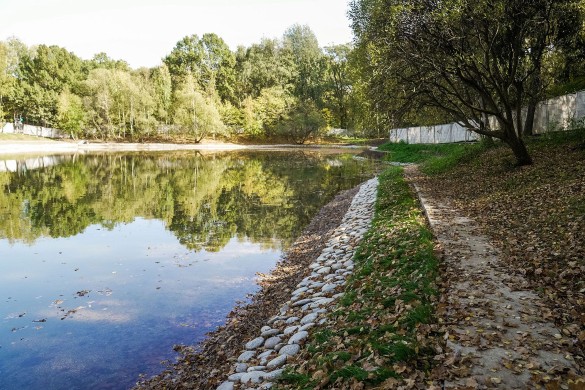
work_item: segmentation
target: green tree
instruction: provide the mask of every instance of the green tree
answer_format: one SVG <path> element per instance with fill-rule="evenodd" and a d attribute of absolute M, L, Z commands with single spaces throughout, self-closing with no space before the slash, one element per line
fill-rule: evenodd
<path fill-rule="evenodd" d="M 16 73 L 17 85 L 15 92 L 15 105 L 19 111 L 23 112 L 29 122 L 46 126 L 55 126 L 57 114 L 57 101 L 60 93 L 66 88 L 75 91 L 86 75 L 82 60 L 66 50 L 57 46 L 40 45 L 31 52 L 24 52 L 19 60 L 18 69 Z"/>
<path fill-rule="evenodd" d="M 380 78 L 391 80 L 383 91 L 402 103 L 398 107 L 435 107 L 469 129 L 483 135 L 500 139 L 511 147 L 518 165 L 530 164 L 532 160 L 522 139 L 522 134 L 531 130 L 534 110 L 527 110 L 527 115 L 522 115 L 522 106 L 533 105 L 544 89 L 542 79 L 544 58 L 556 48 L 562 36 L 556 26 L 565 25 L 564 19 L 577 11 L 578 1 L 540 0 L 536 1 L 518 0 L 451 1 L 415 0 L 353 0 L 350 15 L 359 45 L 368 49 L 367 53 L 374 54 L 375 70 Z M 490 127 L 487 116 L 494 116 L 497 127 Z"/>
<path fill-rule="evenodd" d="M 57 127 L 62 130 L 68 132 L 71 138 L 76 139 L 82 134 L 86 124 L 86 115 L 82 100 L 80 97 L 70 92 L 68 88 L 65 88 L 60 94 L 57 103 Z"/>
<path fill-rule="evenodd" d="M 176 87 L 190 75 L 194 76 L 199 84 L 199 88 L 204 91 L 217 91 L 222 101 L 234 101 L 235 69 L 235 56 L 223 40 L 215 34 L 204 34 L 201 39 L 196 35 L 187 36 L 178 42 L 172 51 L 164 60 L 174 81 Z"/>
<path fill-rule="evenodd" d="M 169 124 L 169 118 L 172 100 L 172 83 L 170 73 L 168 68 L 164 63 L 162 65 L 153 69 L 152 70 L 151 80 L 153 89 L 153 96 L 155 104 L 155 117 L 160 123 Z"/>
<path fill-rule="evenodd" d="M 174 110 L 173 123 L 180 133 L 187 134 L 193 138 L 195 142 L 199 142 L 209 134 L 214 135 L 220 135 L 224 134 L 226 130 L 225 126 L 221 120 L 221 116 L 217 108 L 209 98 L 204 97 L 202 93 L 198 90 L 193 76 L 188 74 L 185 80 L 175 92 L 174 101 Z"/>
<path fill-rule="evenodd" d="M 223 39 L 213 33 L 203 34 L 201 41 L 203 48 L 203 53 L 200 80 L 206 88 L 213 83 L 221 100 L 226 101 L 234 102 L 235 68 L 235 56 Z"/>
<path fill-rule="evenodd" d="M 88 122 L 94 134 L 100 137 L 113 138 L 137 137 L 152 131 L 156 125 L 154 117 L 155 105 L 148 82 L 148 71 L 132 74 L 126 71 L 116 69 L 98 68 L 91 71 L 85 84 L 86 94 L 84 102 L 88 115 Z"/>
<path fill-rule="evenodd" d="M 253 44 L 247 49 L 239 47 L 236 57 L 236 70 L 237 94 L 239 101 L 243 101 L 248 95 L 254 98 L 258 97 L 263 89 L 275 87 L 285 88 L 291 82 L 294 71 L 292 62 L 288 61 L 283 52 L 282 47 L 278 40 L 263 38 L 260 43 Z"/>
<path fill-rule="evenodd" d="M 323 82 L 326 68 L 326 64 L 323 53 L 320 48 L 316 37 L 313 31 L 307 26 L 294 25 L 285 31 L 283 38 L 283 53 L 286 59 L 288 68 L 293 70 L 291 82 L 294 87 L 294 96 L 303 101 L 313 101 L 318 107 L 322 108 L 322 96 L 324 87 Z"/>
<path fill-rule="evenodd" d="M 254 101 L 254 106 L 255 118 L 260 125 L 264 136 L 269 137 L 276 135 L 280 124 L 290 112 L 291 108 L 295 105 L 296 99 L 285 88 L 278 86 L 263 89 L 258 97 Z"/>
<path fill-rule="evenodd" d="M 6 110 L 6 105 L 7 105 L 9 96 L 11 93 L 14 78 L 9 73 L 9 50 L 7 46 L 4 42 L 0 42 L 0 130 L 5 123 L 7 113 Z"/>
<path fill-rule="evenodd" d="M 281 134 L 297 144 L 303 144 L 312 136 L 316 135 L 320 129 L 324 127 L 326 123 L 321 113 L 312 102 L 300 102 L 290 109 L 286 118 L 280 123 L 279 128 Z"/>
<path fill-rule="evenodd" d="M 115 60 L 111 58 L 104 52 L 96 53 L 93 58 L 87 62 L 87 66 L 89 70 L 91 70 L 99 68 L 103 68 L 111 70 L 115 70 L 130 71 L 131 69 L 129 65 L 126 61 L 120 60 Z"/>
<path fill-rule="evenodd" d="M 328 93 L 326 98 L 336 118 L 336 126 L 345 129 L 349 128 L 349 99 L 352 88 L 348 63 L 352 48 L 349 44 L 326 47 L 325 52 L 327 60 L 327 75 L 328 83 L 327 87 Z"/>

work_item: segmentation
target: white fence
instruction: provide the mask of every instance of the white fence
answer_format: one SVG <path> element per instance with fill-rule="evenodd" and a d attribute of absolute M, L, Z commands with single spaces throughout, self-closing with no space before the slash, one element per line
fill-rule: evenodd
<path fill-rule="evenodd" d="M 14 123 L 6 123 L 5 125 L 0 127 L 0 133 L 15 134 L 21 134 L 53 138 L 62 138 L 67 137 L 60 130 L 56 129 L 37 126 L 23 124 L 21 129 L 15 129 Z"/>
<path fill-rule="evenodd" d="M 71 156 L 46 156 L 42 157 L 35 157 L 23 159 L 15 160 L 0 160 L 0 172 L 20 172 L 33 170 L 43 168 L 60 164 L 71 159 Z"/>
<path fill-rule="evenodd" d="M 549 99 L 538 104 L 535 112 L 533 134 L 542 134 L 551 131 L 556 131 L 566 129 L 572 121 L 585 118 L 585 91 L 581 91 L 576 93 Z M 414 127 L 395 129 L 389 131 L 390 142 L 423 143 L 448 143 L 472 141 L 479 139 L 479 135 L 470 131 L 456 123 L 439 125 Z M 494 119 L 490 117 L 490 124 L 494 127 L 495 123 Z M 523 111 L 524 116 L 527 114 Z"/>

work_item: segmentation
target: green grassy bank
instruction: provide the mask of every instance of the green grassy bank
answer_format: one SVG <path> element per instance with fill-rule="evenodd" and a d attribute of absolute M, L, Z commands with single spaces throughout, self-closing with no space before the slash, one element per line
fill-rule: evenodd
<path fill-rule="evenodd" d="M 345 295 L 341 299 L 337 309 L 330 314 L 329 324 L 313 332 L 307 350 L 297 363 L 295 369 L 288 371 L 278 388 L 292 388 L 313 389 L 321 387 L 343 389 L 357 385 L 386 387 L 406 381 L 426 381 L 432 369 L 436 341 L 434 312 L 437 292 L 435 284 L 438 273 L 438 262 L 433 251 L 433 237 L 427 226 L 413 193 L 403 177 L 401 168 L 391 167 L 381 175 L 375 216 L 371 229 L 362 242 L 355 259 L 356 267 L 353 275 L 347 283 Z"/>
<path fill-rule="evenodd" d="M 575 355 L 584 357 L 585 333 L 583 318 L 585 291 L 582 271 L 585 267 L 583 234 L 578 233 L 585 230 L 585 192 L 585 128 L 527 138 L 526 142 L 535 162 L 531 166 L 516 167 L 510 149 L 500 143 L 428 145 L 386 144 L 380 148 L 388 152 L 387 161 L 419 163 L 436 196 L 450 199 L 465 213 L 476 218 L 483 230 L 503 252 L 503 262 L 514 272 L 522 272 L 534 288 L 554 310 L 543 309 L 565 334 L 576 338 Z M 308 347 L 278 384 L 277 389 L 351 389 L 412 387 L 431 388 L 441 369 L 435 359 L 442 349 L 442 336 L 435 318 L 439 264 L 433 249 L 433 239 L 413 193 L 403 178 L 401 168 L 391 167 L 381 175 L 374 221 L 356 256 L 356 267 L 336 310 L 329 314 L 329 322 L 312 333 Z"/>

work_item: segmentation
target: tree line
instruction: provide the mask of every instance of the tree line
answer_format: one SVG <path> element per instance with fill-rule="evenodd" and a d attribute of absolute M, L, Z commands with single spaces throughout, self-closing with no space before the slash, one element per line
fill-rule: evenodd
<path fill-rule="evenodd" d="M 181 39 L 157 67 L 133 69 L 123 60 L 114 60 L 103 53 L 97 54 L 90 60 L 83 60 L 62 47 L 42 45 L 28 47 L 14 37 L 0 43 L 0 120 L 28 123 L 61 129 L 74 138 L 91 137 L 102 139 L 141 139 L 157 137 L 181 137 L 197 143 L 206 137 L 286 138 L 300 144 L 326 127 L 363 129 L 351 80 L 355 72 L 350 71 L 351 44 L 321 48 L 314 33 L 307 26 L 295 25 L 285 31 L 281 39 L 263 39 L 258 43 L 232 51 L 222 38 L 213 33 L 187 36 Z"/>

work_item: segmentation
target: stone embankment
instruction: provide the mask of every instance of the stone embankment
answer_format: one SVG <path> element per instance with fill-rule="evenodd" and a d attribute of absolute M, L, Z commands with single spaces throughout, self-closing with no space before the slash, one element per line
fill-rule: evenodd
<path fill-rule="evenodd" d="M 245 344 L 230 375 L 217 389 L 222 390 L 245 389 L 253 388 L 268 389 L 273 386 L 273 382 L 282 374 L 288 358 L 299 353 L 312 328 L 327 321 L 324 314 L 330 311 L 338 298 L 342 296 L 343 287 L 354 267 L 353 258 L 359 243 L 368 229 L 373 217 L 378 181 L 376 177 L 363 184 L 353 200 L 341 223 L 336 229 L 319 257 L 310 265 L 311 273 L 298 284 L 290 299 L 282 306 L 277 314 L 270 319 L 266 325 L 259 329 L 258 336 Z"/>

